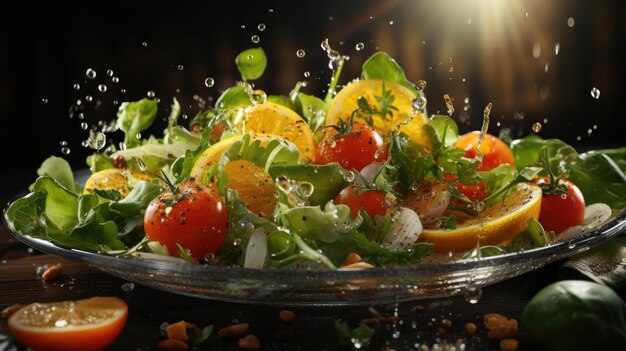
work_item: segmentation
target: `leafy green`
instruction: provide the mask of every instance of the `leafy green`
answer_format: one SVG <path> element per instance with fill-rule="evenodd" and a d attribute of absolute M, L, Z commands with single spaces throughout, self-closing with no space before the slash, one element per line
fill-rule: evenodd
<path fill-rule="evenodd" d="M 33 193 L 42 193 L 46 195 L 43 212 L 47 222 L 51 223 L 62 231 L 70 231 L 78 222 L 78 196 L 61 185 L 57 181 L 50 177 L 44 176 L 37 179 L 33 186 Z"/>
<path fill-rule="evenodd" d="M 357 101 L 358 106 L 360 115 L 371 125 L 373 124 L 373 120 L 372 116 L 376 115 L 380 116 L 384 120 L 386 120 L 388 115 L 392 119 L 394 111 L 398 111 L 397 107 L 393 105 L 395 97 L 391 92 L 392 91 L 385 88 L 385 82 L 383 79 L 382 84 L 382 96 L 374 96 L 380 107 L 380 109 L 374 106 L 369 104 L 368 100 L 364 97 L 359 97 Z"/>
<path fill-rule="evenodd" d="M 302 164 L 280 164 L 272 165 L 269 169 L 269 174 L 275 179 L 280 176 L 285 176 L 286 178 L 300 182 L 306 182 L 312 184 L 314 188 L 313 192 L 308 198 L 309 203 L 314 206 L 326 204 L 326 202 L 334 198 L 348 183 L 344 178 L 345 170 L 337 163 L 331 163 L 324 165 L 316 165 L 304 163 Z"/>
<path fill-rule="evenodd" d="M 505 186 L 515 179 L 516 173 L 515 169 L 508 164 L 504 163 L 490 170 L 478 172 L 479 176 L 484 180 L 490 193 L 492 193 Z"/>
<path fill-rule="evenodd" d="M 146 98 L 135 102 L 125 102 L 121 104 L 117 113 L 117 127 L 125 133 L 124 142 L 127 148 L 131 148 L 140 145 L 141 141 L 137 136 L 140 132 L 148 128 L 153 122 L 156 116 L 157 110 L 157 102 Z"/>
<path fill-rule="evenodd" d="M 105 169 L 116 168 L 111 158 L 101 153 L 96 152 L 91 155 L 87 157 L 86 162 L 87 166 L 89 166 L 91 173 L 95 173 Z"/>
<path fill-rule="evenodd" d="M 405 191 L 408 191 L 419 186 L 423 179 L 428 179 L 432 178 L 437 179 L 441 179 L 441 171 L 432 156 L 427 154 L 417 145 L 404 135 L 392 135 L 390 146 L 390 164 L 398 170 L 398 178 Z"/>
<path fill-rule="evenodd" d="M 236 65 L 244 81 L 255 80 L 261 77 L 266 67 L 267 63 L 267 58 L 265 53 L 262 48 L 258 47 L 259 48 L 251 48 L 243 51 L 237 55 L 236 60 Z"/>
<path fill-rule="evenodd" d="M 520 170 L 528 166 L 541 164 L 541 160 L 542 150 L 544 147 L 548 149 L 548 163 L 552 169 L 563 174 L 567 173 L 566 165 L 577 158 L 578 153 L 573 147 L 558 139 L 543 139 L 536 135 L 531 135 L 524 138 L 515 140 L 511 142 L 511 149 L 513 153 L 516 168 Z"/>
<path fill-rule="evenodd" d="M 243 84 L 239 84 L 225 90 L 216 101 L 215 106 L 218 110 L 224 110 L 229 108 L 236 107 L 244 105 L 250 105 L 251 103 L 249 91 Z"/>
<path fill-rule="evenodd" d="M 284 212 L 281 217 L 282 222 L 284 227 L 304 238 L 330 243 L 337 241 L 349 242 L 362 222 L 360 215 L 353 219 L 349 206 L 343 205 L 334 205 L 330 200 L 322 210 L 320 206 L 311 206 L 295 207 Z"/>
<path fill-rule="evenodd" d="M 432 252 L 433 245 L 429 243 L 417 243 L 404 247 L 400 250 L 391 250 L 384 247 L 380 244 L 367 238 L 367 236 L 359 231 L 354 235 L 350 246 L 362 257 L 364 261 L 376 265 L 397 265 L 418 263 L 424 257 Z"/>
<path fill-rule="evenodd" d="M 368 58 L 363 64 L 361 76 L 362 79 L 381 79 L 381 80 L 394 82 L 404 86 L 417 95 L 418 93 L 414 86 L 407 78 L 404 71 L 396 61 L 387 54 L 383 52 L 377 52 Z"/>
<path fill-rule="evenodd" d="M 284 106 L 296 112 L 297 112 L 297 108 L 295 103 L 289 98 L 283 95 L 269 95 L 267 98 L 267 102 L 269 102 Z"/>
<path fill-rule="evenodd" d="M 585 281 L 566 280 L 557 282 L 545 287 L 534 296 L 522 312 L 521 320 L 532 336 L 541 342 L 551 350 L 566 350 L 570 351 L 585 350 L 620 350 L 626 342 L 626 304 L 615 292 L 606 286 L 591 282 Z"/>
<path fill-rule="evenodd" d="M 325 120 L 326 112 L 329 106 L 324 101 L 320 99 L 315 96 L 302 93 L 297 93 L 297 100 L 301 107 L 301 115 L 307 122 L 312 131 L 315 132 L 325 124 Z"/>
<path fill-rule="evenodd" d="M 445 115 L 434 115 L 429 119 L 429 124 L 434 130 L 438 139 L 439 143 L 446 147 L 453 146 L 458 138 L 458 126 L 454 120 L 449 117 Z"/>
<path fill-rule="evenodd" d="M 37 174 L 40 176 L 48 176 L 56 180 L 60 184 L 70 191 L 75 191 L 76 189 L 74 178 L 71 167 L 67 161 L 63 158 L 54 156 L 51 156 L 45 160 L 37 170 Z"/>

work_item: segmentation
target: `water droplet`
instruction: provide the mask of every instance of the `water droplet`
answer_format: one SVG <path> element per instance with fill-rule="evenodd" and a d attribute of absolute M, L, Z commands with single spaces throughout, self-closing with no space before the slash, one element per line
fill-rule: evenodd
<path fill-rule="evenodd" d="M 67 146 L 68 144 L 68 142 L 64 140 L 63 140 L 59 142 L 59 145 L 62 146 Z"/>
<path fill-rule="evenodd" d="M 299 58 L 303 58 L 306 54 L 305 50 L 301 49 L 298 49 L 296 52 L 296 56 Z"/>
<path fill-rule="evenodd" d="M 567 24 L 569 28 L 573 28 L 575 24 L 575 21 L 573 17 L 569 17 L 567 20 Z"/>
<path fill-rule="evenodd" d="M 423 113 L 427 105 L 427 99 L 423 96 L 419 96 L 412 101 L 412 107 L 415 113 Z"/>
<path fill-rule="evenodd" d="M 549 62 L 546 62 L 546 63 L 544 67 L 544 72 L 547 73 L 549 69 Z"/>
<path fill-rule="evenodd" d="M 538 133 L 542 130 L 542 124 L 538 122 L 537 122 L 533 124 L 532 127 L 533 132 Z"/>
<path fill-rule="evenodd" d="M 529 14 L 527 13 L 529 12 L 525 12 L 524 16 L 524 20 L 527 20 Z"/>
<path fill-rule="evenodd" d="M 92 79 L 96 78 L 97 74 L 96 71 L 90 68 L 86 70 L 86 77 L 90 79 Z"/>
<path fill-rule="evenodd" d="M 454 69 L 452 66 L 450 67 L 449 68 L 449 72 L 452 73 Z"/>
<path fill-rule="evenodd" d="M 333 16 L 329 16 L 329 21 L 333 21 L 334 19 L 334 17 Z"/>
<path fill-rule="evenodd" d="M 389 25 L 393 25 L 394 23 L 394 22 L 392 19 L 390 22 L 389 20 Z"/>
<path fill-rule="evenodd" d="M 541 55 L 541 47 L 539 43 L 536 43 L 533 45 L 532 54 L 535 59 L 538 59 Z"/>
<path fill-rule="evenodd" d="M 581 139 L 581 136 L 577 136 L 576 139 L 577 141 L 581 141 L 582 137 Z"/>
<path fill-rule="evenodd" d="M 599 99 L 600 95 L 600 90 L 595 87 L 594 86 L 591 90 L 591 95 L 595 100 Z"/>
<path fill-rule="evenodd" d="M 548 118 L 544 118 L 543 120 L 543 124 L 547 124 L 548 122 Z"/>
<path fill-rule="evenodd" d="M 84 120 L 85 116 L 84 117 L 84 113 L 80 112 L 78 116 L 79 121 L 80 120 Z"/>
<path fill-rule="evenodd" d="M 355 180 L 355 176 L 354 172 L 346 170 L 347 171 L 344 171 L 342 175 L 343 175 L 343 179 L 347 182 L 352 182 Z"/>
<path fill-rule="evenodd" d="M 148 98 L 154 98 L 155 96 L 155 92 L 153 91 L 148 91 L 146 95 L 147 95 Z"/>
<path fill-rule="evenodd" d="M 251 38 L 251 41 L 254 43 L 258 43 L 260 42 L 260 38 L 259 36 L 255 34 L 255 36 L 254 34 Z"/>
<path fill-rule="evenodd" d="M 421 44 L 423 46 L 427 45 L 426 44 L 426 41 L 422 41 Z"/>
<path fill-rule="evenodd" d="M 240 27 L 241 29 L 245 29 L 246 27 L 246 26 L 242 24 Z"/>
<path fill-rule="evenodd" d="M 91 95 L 87 95 L 86 97 L 85 95 L 85 99 L 87 102 L 91 102 L 93 101 L 93 97 Z"/>
<path fill-rule="evenodd" d="M 253 104 L 262 104 L 266 102 L 267 98 L 267 97 L 266 93 L 261 90 L 255 90 L 251 96 L 250 98 Z"/>
<path fill-rule="evenodd" d="M 306 198 L 310 197 L 313 193 L 314 191 L 314 185 L 308 182 L 301 182 L 298 186 L 297 191 L 301 197 Z"/>
<path fill-rule="evenodd" d="M 43 104 L 47 104 L 48 103 L 48 99 L 46 98 L 42 98 L 41 100 Z"/>
<path fill-rule="evenodd" d="M 62 147 L 61 150 L 62 154 L 67 155 L 69 155 L 71 151 L 69 147 Z"/>
<path fill-rule="evenodd" d="M 99 150 L 103 148 L 105 146 L 106 142 L 106 135 L 103 133 L 99 131 L 90 130 L 90 132 L 89 137 L 81 144 L 85 147 L 88 147 L 95 150 Z"/>
<path fill-rule="evenodd" d="M 113 76 L 114 73 L 112 69 L 108 69 L 106 72 L 109 77 Z"/>
<path fill-rule="evenodd" d="M 80 91 L 80 85 L 77 83 L 73 85 L 73 89 L 78 91 L 79 89 Z"/>
<path fill-rule="evenodd" d="M 264 31 L 266 29 L 266 25 L 264 23 L 260 23 L 257 27 L 259 31 Z"/>
<path fill-rule="evenodd" d="M 126 89 L 121 89 L 120 92 L 124 94 L 126 93 Z"/>
<path fill-rule="evenodd" d="M 427 85 L 427 82 L 424 80 L 418 80 L 415 84 L 415 89 L 419 91 L 424 91 Z"/>
<path fill-rule="evenodd" d="M 304 77 L 308 77 L 307 78 L 310 76 L 310 72 L 309 71 L 305 71 L 304 73 Z"/>
<path fill-rule="evenodd" d="M 207 77 L 204 82 L 206 87 L 210 88 L 214 86 L 215 82 L 213 78 L 209 77 Z"/>
<path fill-rule="evenodd" d="M 355 45 L 355 49 L 358 51 L 360 51 L 364 49 L 364 43 L 362 42 L 360 42 Z"/>
<path fill-rule="evenodd" d="M 55 321 L 55 327 L 62 328 L 67 326 L 68 324 L 67 320 L 62 319 L 58 319 L 60 320 Z"/>
<path fill-rule="evenodd" d="M 473 285 L 469 285 L 465 288 L 464 293 L 464 300 L 470 303 L 473 304 L 477 304 L 482 296 L 482 289 L 479 287 Z"/>
<path fill-rule="evenodd" d="M 569 249 L 574 249 L 576 246 L 576 244 L 572 242 L 570 242 L 568 246 Z"/>
<path fill-rule="evenodd" d="M 117 83 L 119 82 L 119 78 L 117 77 L 112 77 L 112 79 L 111 79 L 113 83 Z"/>
<path fill-rule="evenodd" d="M 89 126 L 88 125 L 86 122 L 82 122 L 81 125 L 80 125 L 83 130 L 87 130 Z"/>
<path fill-rule="evenodd" d="M 133 291 L 135 286 L 134 283 L 130 282 L 126 282 L 128 283 L 124 283 L 121 288 L 123 292 L 131 292 Z"/>
<path fill-rule="evenodd" d="M 149 46 L 148 45 L 148 43 L 146 42 L 142 42 L 142 46 L 145 47 Z"/>
<path fill-rule="evenodd" d="M 557 42 L 554 46 L 554 49 L 555 55 L 558 55 L 560 50 L 560 43 Z"/>
<path fill-rule="evenodd" d="M 103 93 L 107 91 L 107 86 L 103 84 L 101 84 L 98 86 L 98 90 Z"/>
<path fill-rule="evenodd" d="M 274 11 L 274 10 L 270 8 L 268 11 L 269 13 L 273 13 Z"/>
<path fill-rule="evenodd" d="M 464 103 L 467 104 L 469 104 L 470 100 L 469 97 L 465 97 L 464 99 Z"/>
<path fill-rule="evenodd" d="M 448 110 L 447 111 L 449 116 L 452 116 L 455 110 L 451 99 L 449 95 L 448 94 L 444 94 L 443 99 L 444 97 L 444 101 Z"/>
<path fill-rule="evenodd" d="M 177 69 L 180 71 L 184 70 L 184 66 L 183 65 L 179 65 L 178 64 Z"/>

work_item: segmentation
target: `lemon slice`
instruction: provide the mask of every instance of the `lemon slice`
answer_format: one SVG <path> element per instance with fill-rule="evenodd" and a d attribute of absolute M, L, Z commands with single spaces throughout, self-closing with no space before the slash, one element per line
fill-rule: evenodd
<path fill-rule="evenodd" d="M 8 320 L 8 325 L 13 335 L 24 344 L 33 349 L 42 351 L 51 350 L 86 350 L 100 350 L 112 343 L 122 330 L 126 322 L 128 311 L 126 303 L 118 298 L 114 297 L 95 297 L 90 299 L 47 303 L 34 303 L 23 307 L 14 313 Z"/>
<path fill-rule="evenodd" d="M 127 196 L 132 186 L 137 180 L 150 181 L 155 180 L 154 176 L 148 174 L 115 168 L 111 168 L 100 171 L 93 174 L 88 178 L 83 189 L 85 194 L 91 193 L 91 189 L 106 190 L 115 190 L 121 193 L 123 197 Z"/>
<path fill-rule="evenodd" d="M 249 133 L 273 135 L 280 137 L 295 144 L 299 149 L 301 154 L 309 160 L 313 160 L 315 153 L 315 139 L 312 131 L 304 119 L 292 110 L 284 106 L 269 102 L 254 105 L 245 109 L 246 117 L 244 121 L 240 121 L 237 126 L 245 133 Z"/>
<path fill-rule="evenodd" d="M 514 187 L 504 199 L 488 207 L 476 217 L 459 217 L 456 229 L 424 229 L 420 236 L 419 241 L 434 243 L 436 252 L 458 252 L 471 250 L 479 244 L 482 246 L 487 245 L 505 245 L 511 242 L 514 236 L 525 230 L 529 219 L 538 219 L 541 207 L 542 190 L 537 186 L 526 183 L 520 183 Z"/>
<path fill-rule="evenodd" d="M 428 121 L 425 114 L 414 114 L 412 102 L 417 97 L 412 91 L 405 87 L 390 81 L 384 81 L 385 90 L 390 91 L 394 98 L 392 105 L 396 107 L 398 111 L 392 111 L 393 115 L 383 117 L 377 114 L 372 115 L 373 127 L 386 137 L 399 124 L 411 120 L 407 124 L 401 127 L 400 131 L 408 135 L 412 141 L 428 150 L 432 149 L 430 139 L 423 131 L 423 127 Z M 372 107 L 380 110 L 381 106 L 376 98 L 383 95 L 383 81 L 376 79 L 368 79 L 353 82 L 345 86 L 333 99 L 329 107 L 326 118 L 326 125 L 337 125 L 340 120 L 347 121 L 352 113 L 359 108 L 358 99 L 363 96 Z M 364 121 L 363 116 L 358 112 L 354 120 Z"/>

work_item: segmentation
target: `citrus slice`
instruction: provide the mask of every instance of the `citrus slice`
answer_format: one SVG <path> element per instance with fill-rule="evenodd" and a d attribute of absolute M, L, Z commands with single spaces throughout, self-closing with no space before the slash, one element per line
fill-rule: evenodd
<path fill-rule="evenodd" d="M 226 176 L 228 187 L 237 191 L 240 199 L 244 201 L 250 211 L 262 217 L 267 218 L 273 214 L 277 201 L 275 196 L 276 188 L 275 184 L 270 175 L 261 168 L 250 162 L 245 160 L 237 160 L 229 162 L 225 166 Z"/>
<path fill-rule="evenodd" d="M 473 249 L 478 245 L 505 245 L 511 242 L 514 236 L 525 230 L 529 219 L 538 219 L 541 207 L 542 190 L 537 186 L 526 183 L 520 183 L 514 187 L 504 199 L 488 207 L 476 217 L 459 216 L 456 229 L 424 229 L 420 236 L 419 241 L 434 243 L 436 252 L 459 252 Z"/>
<path fill-rule="evenodd" d="M 377 114 L 372 115 L 373 127 L 385 137 L 389 136 L 390 132 L 400 123 L 404 123 L 413 117 L 407 124 L 401 127 L 400 131 L 408 135 L 412 141 L 428 150 L 432 149 L 430 140 L 422 128 L 428 121 L 425 114 L 415 114 L 412 103 L 416 96 L 412 91 L 405 87 L 390 81 L 384 81 L 384 88 L 392 94 L 394 98 L 392 105 L 398 109 L 392 111 L 392 115 L 381 116 Z M 359 108 L 357 99 L 364 97 L 371 106 L 380 111 L 382 107 L 376 98 L 383 96 L 383 80 L 373 79 L 354 81 L 346 86 L 334 97 L 329 107 L 326 118 L 326 125 L 337 125 L 340 120 L 347 121 L 353 112 Z M 363 114 L 360 112 L 355 115 L 355 120 L 366 122 Z"/>
<path fill-rule="evenodd" d="M 8 320 L 8 326 L 13 335 L 26 346 L 39 351 L 46 351 L 101 350 L 113 342 L 122 330 L 126 322 L 128 311 L 126 303 L 118 298 L 114 297 L 95 297 L 90 299 L 47 303 L 34 303 L 23 307 L 14 313 Z"/>
<path fill-rule="evenodd" d="M 278 136 L 295 144 L 299 149 L 301 154 L 310 160 L 314 158 L 315 145 L 316 145 L 313 133 L 305 120 L 292 110 L 284 106 L 269 102 L 255 105 L 245 109 L 246 116 L 245 121 L 240 122 L 238 126 L 245 133 L 267 134 Z"/>
<path fill-rule="evenodd" d="M 123 197 L 127 196 L 134 183 L 138 180 L 151 181 L 155 179 L 155 177 L 146 173 L 134 172 L 124 169 L 113 168 L 100 171 L 93 174 L 88 178 L 83 189 L 85 194 L 90 193 L 92 189 L 105 190 L 115 190 L 121 193 Z"/>

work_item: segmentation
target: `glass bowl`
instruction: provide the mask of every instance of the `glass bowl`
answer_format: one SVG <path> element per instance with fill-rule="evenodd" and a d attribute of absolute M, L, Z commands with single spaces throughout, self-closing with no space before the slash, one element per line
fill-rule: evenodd
<path fill-rule="evenodd" d="M 17 239 L 28 246 L 47 253 L 85 262 L 109 274 L 143 285 L 177 294 L 207 299 L 254 304 L 323 306 L 338 305 L 365 305 L 454 296 L 464 294 L 467 300 L 478 299 L 481 287 L 499 282 L 539 268 L 549 263 L 587 250 L 617 235 L 626 228 L 626 210 L 622 210 L 601 227 L 576 239 L 530 250 L 487 257 L 466 259 L 442 263 L 423 263 L 412 265 L 334 271 L 315 269 L 253 269 L 205 265 L 141 258 L 123 258 L 79 250 L 58 247 L 47 241 L 22 235 L 14 230 L 6 221 L 6 207 L 3 216 L 6 225 Z"/>

